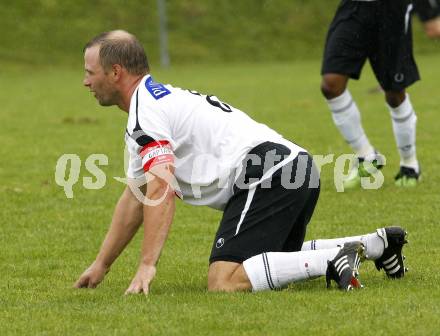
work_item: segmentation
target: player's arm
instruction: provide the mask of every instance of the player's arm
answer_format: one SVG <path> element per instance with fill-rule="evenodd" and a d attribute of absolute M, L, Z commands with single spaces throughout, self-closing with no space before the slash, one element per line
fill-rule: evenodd
<path fill-rule="evenodd" d="M 147 185 L 146 196 L 143 209 L 144 227 L 144 234 L 142 246 L 141 258 L 137 272 L 125 294 L 134 293 L 148 293 L 150 284 L 156 273 L 156 265 L 158 261 L 172 222 L 175 210 L 174 179 L 174 170 L 172 166 L 168 164 L 161 164 L 152 168 L 147 174 Z"/>
<path fill-rule="evenodd" d="M 94 262 L 89 267 L 80 277 L 74 285 L 77 288 L 95 288 L 103 279 L 105 275 L 110 269 L 110 267 L 127 245 L 135 234 L 142 223 L 143 213 L 143 204 L 133 194 L 128 186 L 127 186 L 116 205 L 111 224 L 109 229 L 98 254 Z"/>

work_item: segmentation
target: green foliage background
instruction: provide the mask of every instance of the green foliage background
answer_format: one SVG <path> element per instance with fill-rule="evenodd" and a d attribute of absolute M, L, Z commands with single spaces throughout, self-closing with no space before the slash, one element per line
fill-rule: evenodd
<path fill-rule="evenodd" d="M 173 64 L 262 61 L 266 62 L 318 58 L 321 54 L 328 26 L 340 0 L 167 0 L 170 56 Z M 35 64 L 54 64 L 77 63 L 82 54 L 82 48 L 85 42 L 97 33 L 118 28 L 125 29 L 137 35 L 145 46 L 152 63 L 158 64 L 158 24 L 156 0 L 98 0 L 94 1 L 80 0 L 73 1 L 51 0 L 17 0 L 8 2 L 4 1 L 0 6 L 0 61 L 19 61 Z M 423 36 L 420 23 L 414 22 L 417 52 L 424 52 L 440 51 L 439 43 L 433 43 Z"/>

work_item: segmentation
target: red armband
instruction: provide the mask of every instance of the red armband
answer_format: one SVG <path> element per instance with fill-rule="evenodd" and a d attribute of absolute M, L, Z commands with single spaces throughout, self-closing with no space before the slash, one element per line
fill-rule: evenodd
<path fill-rule="evenodd" d="M 153 167 L 160 164 L 170 163 L 174 163 L 174 155 L 169 141 L 163 140 L 151 142 L 143 147 L 139 155 L 142 157 L 142 163 L 144 172 L 147 172 Z"/>

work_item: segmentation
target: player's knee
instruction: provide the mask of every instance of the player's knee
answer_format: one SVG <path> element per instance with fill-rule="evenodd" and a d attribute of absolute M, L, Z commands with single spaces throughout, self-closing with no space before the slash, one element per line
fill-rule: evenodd
<path fill-rule="evenodd" d="M 225 284 L 219 281 L 220 282 L 215 281 L 217 282 L 208 281 L 208 291 L 211 292 L 217 292 L 226 291 L 226 287 Z"/>
<path fill-rule="evenodd" d="M 405 99 L 406 95 L 405 96 L 405 91 L 386 91 L 385 95 L 386 101 L 388 105 L 394 108 L 397 107 L 402 104 Z"/>
<path fill-rule="evenodd" d="M 251 285 L 243 267 L 242 268 L 241 264 L 219 261 L 221 262 L 212 263 L 208 272 L 208 291 L 215 292 L 227 292 L 242 291 L 251 289 Z"/>
<path fill-rule="evenodd" d="M 321 91 L 325 98 L 327 99 L 331 99 L 335 98 L 339 96 L 345 91 L 346 87 L 346 83 L 338 78 L 334 77 L 330 75 L 324 75 L 322 79 L 321 86 Z"/>
<path fill-rule="evenodd" d="M 220 279 L 216 278 L 218 279 L 209 279 L 208 282 L 208 291 L 213 292 L 232 292 L 238 290 L 238 289 L 234 284 L 233 282 L 227 279 Z"/>
<path fill-rule="evenodd" d="M 229 284 L 229 280 L 231 277 L 234 270 L 227 267 L 229 264 L 222 261 L 218 261 L 220 262 L 215 262 L 210 265 L 208 273 L 208 291 L 227 291 Z"/>

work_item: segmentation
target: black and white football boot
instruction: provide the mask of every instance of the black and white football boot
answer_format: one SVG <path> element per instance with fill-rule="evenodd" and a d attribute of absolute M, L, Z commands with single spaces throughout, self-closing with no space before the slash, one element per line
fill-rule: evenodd
<path fill-rule="evenodd" d="M 404 244 L 408 243 L 407 238 L 407 232 L 400 227 L 388 227 L 377 229 L 378 236 L 383 240 L 385 248 L 382 256 L 375 261 L 375 265 L 378 270 L 383 269 L 389 278 L 395 279 L 398 278 L 402 278 L 408 270 L 404 264 L 405 256 L 402 255 L 402 249 Z"/>
<path fill-rule="evenodd" d="M 341 290 L 349 291 L 355 288 L 363 288 L 358 278 L 359 274 L 359 268 L 361 261 L 365 260 L 365 246 L 359 241 L 352 242 L 345 243 L 336 256 L 332 261 L 328 261 L 328 265 L 326 273 L 326 278 L 327 288 L 330 288 L 331 284 L 331 279 L 335 281 Z"/>
<path fill-rule="evenodd" d="M 421 179 L 421 173 L 420 168 L 418 172 L 413 168 L 409 167 L 401 166 L 400 167 L 399 171 L 395 177 L 395 185 L 399 187 L 414 187 L 418 185 Z"/>

